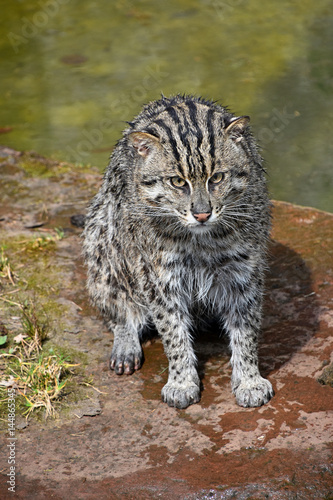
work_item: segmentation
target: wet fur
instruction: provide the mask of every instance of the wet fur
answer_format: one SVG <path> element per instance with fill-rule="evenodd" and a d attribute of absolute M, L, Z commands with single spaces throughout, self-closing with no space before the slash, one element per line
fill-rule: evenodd
<path fill-rule="evenodd" d="M 168 382 L 162 390 L 162 399 L 171 406 L 183 408 L 200 400 L 200 385 L 191 335 L 198 311 L 219 318 L 220 326 L 230 337 L 232 373 L 232 389 L 240 406 L 258 406 L 267 402 L 274 395 L 270 382 L 261 377 L 258 368 L 257 344 L 262 312 L 263 277 L 266 264 L 266 247 L 270 229 L 270 208 L 262 162 L 248 125 L 249 117 L 234 117 L 227 109 L 209 101 L 189 96 L 175 96 L 150 103 L 129 125 L 112 154 L 101 189 L 91 203 L 86 220 L 84 234 L 84 249 L 88 272 L 88 288 L 90 295 L 105 317 L 115 338 L 109 366 L 118 374 L 129 374 L 140 368 L 142 362 L 141 333 L 145 325 L 154 325 L 161 336 L 169 364 Z M 186 183 L 181 189 L 172 184 L 180 179 Z M 209 219 L 203 222 L 198 222 L 198 214 Z M 214 184 L 221 174 L 222 181 Z"/>

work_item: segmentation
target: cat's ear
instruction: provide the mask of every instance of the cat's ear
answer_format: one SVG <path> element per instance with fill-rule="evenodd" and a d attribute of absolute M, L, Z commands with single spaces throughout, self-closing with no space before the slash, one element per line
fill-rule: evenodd
<path fill-rule="evenodd" d="M 158 138 L 148 133 L 142 132 L 131 132 L 128 137 L 130 143 L 134 147 L 138 154 L 145 158 L 149 155 L 152 150 L 160 146 L 160 143 Z"/>
<path fill-rule="evenodd" d="M 241 140 L 244 133 L 244 132 L 248 126 L 250 121 L 250 117 L 248 116 L 242 116 L 238 117 L 233 117 L 228 124 L 225 130 L 226 134 L 228 135 L 237 142 Z"/>

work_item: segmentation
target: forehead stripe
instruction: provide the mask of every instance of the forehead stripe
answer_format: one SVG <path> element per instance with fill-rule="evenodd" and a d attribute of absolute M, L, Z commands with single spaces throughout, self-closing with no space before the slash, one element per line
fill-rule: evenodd
<path fill-rule="evenodd" d="M 203 139 L 203 134 L 201 129 L 198 124 L 198 119 L 197 114 L 198 110 L 197 105 L 192 101 L 187 102 L 191 121 L 196 130 L 197 146 L 197 151 L 196 151 L 199 157 L 203 175 L 205 176 L 207 173 L 206 165 L 203 157 L 200 150 L 200 147 L 202 143 Z"/>
<path fill-rule="evenodd" d="M 209 134 L 210 154 L 212 161 L 212 166 L 214 169 L 215 151 L 215 141 L 214 126 L 213 122 L 214 116 L 214 110 L 210 108 L 207 113 L 207 127 Z"/>
<path fill-rule="evenodd" d="M 193 172 L 192 164 L 190 160 L 192 153 L 189 141 L 188 142 L 188 137 L 190 133 L 190 127 L 185 115 L 182 110 L 178 110 L 179 112 L 177 114 L 177 108 L 171 106 L 165 109 L 168 114 L 174 125 L 177 129 L 178 133 L 178 137 L 181 143 L 181 147 L 186 149 L 186 155 L 187 169 L 190 176 Z M 180 121 L 182 117 L 184 124 Z"/>
<path fill-rule="evenodd" d="M 179 170 L 182 176 L 185 177 L 185 175 L 181 165 L 179 152 L 177 148 L 177 143 L 172 133 L 172 131 L 170 127 L 162 120 L 161 119 L 157 119 L 154 123 L 165 131 L 167 135 L 168 139 L 173 151 L 177 164 Z"/>

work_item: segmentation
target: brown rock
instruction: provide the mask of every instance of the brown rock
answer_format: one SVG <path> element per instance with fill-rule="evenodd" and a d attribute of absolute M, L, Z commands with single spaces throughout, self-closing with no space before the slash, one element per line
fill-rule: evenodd
<path fill-rule="evenodd" d="M 273 239 L 270 249 L 270 269 L 268 273 L 264 323 L 260 347 L 261 371 L 273 384 L 276 394 L 269 404 L 259 408 L 246 409 L 237 406 L 230 390 L 230 369 L 227 343 L 213 332 L 198 339 L 196 344 L 203 387 L 201 402 L 184 410 L 171 409 L 160 401 L 160 391 L 167 378 L 167 362 L 159 339 L 144 347 L 145 363 L 139 372 L 130 377 L 117 377 L 107 369 L 111 340 L 101 320 L 89 305 L 85 291 L 85 277 L 80 255 L 80 231 L 70 225 L 70 216 L 80 212 L 100 183 L 99 174 L 72 169 L 48 178 L 28 177 L 18 169 L 21 156 L 13 156 L 16 168 L 11 179 L 9 166 L 6 172 L 6 186 L 16 183 L 11 197 L 5 197 L 6 218 L 1 223 L 1 237 L 25 232 L 23 214 L 36 214 L 36 196 L 44 200 L 48 216 L 46 227 L 62 226 L 67 237 L 58 244 L 54 264 L 66 270 L 57 300 L 68 312 L 63 314 L 69 326 L 56 333 L 60 342 L 85 353 L 88 359 L 87 370 L 98 393 L 91 409 L 88 401 L 77 419 L 74 407 L 54 421 L 40 422 L 32 419 L 28 427 L 17 432 L 17 470 L 15 499 L 73 498 L 102 499 L 149 499 L 294 498 L 307 499 L 332 498 L 332 474 L 330 465 L 333 437 L 333 393 L 328 381 L 332 381 L 332 365 L 323 371 L 323 363 L 331 356 L 333 344 L 333 277 L 332 262 L 333 216 L 327 213 L 275 201 Z M 1 499 L 13 498 L 12 493 L 7 491 L 7 436 L 5 431 L 1 438 Z"/>

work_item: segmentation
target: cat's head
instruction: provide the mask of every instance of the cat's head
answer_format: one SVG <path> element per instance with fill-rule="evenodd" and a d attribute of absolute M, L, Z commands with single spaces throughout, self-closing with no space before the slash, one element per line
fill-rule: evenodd
<path fill-rule="evenodd" d="M 138 207 L 138 213 L 143 212 L 153 218 L 163 218 L 166 227 L 172 226 L 175 231 L 185 229 L 198 234 L 213 230 L 222 225 L 233 227 L 242 223 L 242 218 L 247 211 L 245 194 L 253 177 L 253 165 L 261 161 L 249 132 L 249 116 L 234 117 L 229 114 L 227 118 L 220 113 L 212 113 L 210 123 L 207 119 L 207 109 L 198 106 L 195 124 L 190 122 L 190 115 L 186 113 L 186 109 L 168 109 L 161 113 L 147 126 L 140 130 L 131 131 L 126 138 L 134 164 L 133 175 L 135 198 L 132 205 Z"/>

